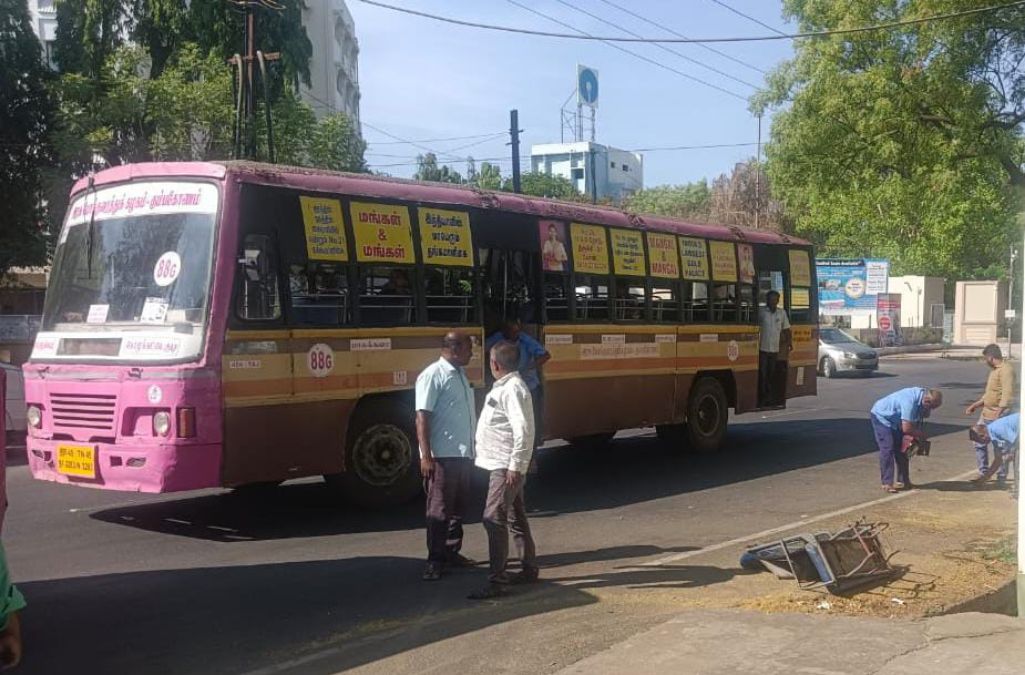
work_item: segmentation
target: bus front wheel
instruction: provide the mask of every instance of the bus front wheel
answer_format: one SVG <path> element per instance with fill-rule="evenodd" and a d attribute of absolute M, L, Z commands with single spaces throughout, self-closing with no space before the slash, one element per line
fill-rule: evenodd
<path fill-rule="evenodd" d="M 725 392 L 721 383 L 713 377 L 703 377 L 695 383 L 688 402 L 687 415 L 687 434 L 690 447 L 699 452 L 708 453 L 718 450 L 725 435 L 728 418 L 728 404 Z"/>
<path fill-rule="evenodd" d="M 358 411 L 351 424 L 346 445 L 345 469 L 342 473 L 325 476 L 326 481 L 347 500 L 361 506 L 379 508 L 406 503 L 418 494 L 421 488 L 418 455 L 414 426 L 407 407 L 393 402 L 382 401 L 369 403 Z"/>

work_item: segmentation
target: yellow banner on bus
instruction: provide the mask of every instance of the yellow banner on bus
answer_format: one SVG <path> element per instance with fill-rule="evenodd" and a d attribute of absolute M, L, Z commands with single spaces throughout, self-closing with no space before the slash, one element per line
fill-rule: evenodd
<path fill-rule="evenodd" d="M 571 223 L 571 238 L 573 253 L 573 266 L 575 271 L 579 273 L 607 275 L 609 271 L 608 249 L 604 227 L 575 223 Z"/>
<path fill-rule="evenodd" d="M 413 264 L 415 259 L 411 233 L 409 210 L 404 206 L 359 202 L 352 201 L 350 207 L 356 245 L 357 261 L 362 262 L 379 262 Z"/>
<path fill-rule="evenodd" d="M 304 224 L 308 259 L 313 260 L 344 262 L 348 260 L 348 250 L 340 200 L 300 196 L 300 205 Z"/>
<path fill-rule="evenodd" d="M 462 266 L 469 267 L 473 266 L 473 251 L 468 212 L 446 210 L 431 208 L 418 208 L 421 242 L 421 250 L 424 263 L 430 265 Z"/>
<path fill-rule="evenodd" d="M 610 228 L 614 268 L 616 275 L 645 276 L 645 259 L 642 234 L 638 231 Z"/>
<path fill-rule="evenodd" d="M 679 249 L 682 266 L 682 275 L 685 280 L 707 281 L 709 277 L 708 255 L 705 240 L 685 237 L 679 237 Z"/>
<path fill-rule="evenodd" d="M 679 257 L 677 253 L 677 246 L 674 235 L 652 232 L 648 232 L 647 237 L 649 260 L 649 274 L 654 277 L 678 279 L 680 275 Z"/>
<path fill-rule="evenodd" d="M 792 249 L 788 251 L 790 267 L 790 279 L 793 286 L 811 287 L 811 279 L 809 255 L 807 251 Z"/>
<path fill-rule="evenodd" d="M 738 278 L 738 274 L 735 247 L 732 242 L 709 241 L 712 265 L 712 280 L 723 282 L 737 282 Z"/>

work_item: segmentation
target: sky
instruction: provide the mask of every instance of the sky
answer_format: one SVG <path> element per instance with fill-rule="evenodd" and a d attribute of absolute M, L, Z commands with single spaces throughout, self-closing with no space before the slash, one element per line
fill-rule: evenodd
<path fill-rule="evenodd" d="M 793 54 L 791 40 L 709 45 L 727 57 L 693 44 L 665 45 L 670 52 L 653 45 L 619 44 L 662 66 L 632 56 L 602 43 L 500 33 L 451 25 L 347 0 L 359 44 L 360 111 L 370 168 L 406 178 L 414 172 L 416 155 L 431 149 L 442 159 L 471 155 L 479 161 L 496 158 L 504 176 L 510 174 L 509 110 L 519 109 L 523 171 L 529 170 L 530 145 L 560 141 L 560 108 L 574 92 L 578 63 L 594 68 L 600 73 L 596 142 L 624 149 L 744 143 L 744 147 L 644 152 L 644 187 L 714 178 L 756 154 L 757 122 L 748 110 L 748 98 L 764 81 L 765 73 Z M 558 32 L 573 31 L 530 11 L 535 10 L 592 35 L 667 36 L 666 29 L 692 37 L 755 36 L 770 34 L 770 30 L 709 0 L 383 0 L 390 4 L 465 20 Z M 781 31 L 793 31 L 781 17 L 781 0 L 723 0 L 726 4 Z M 466 161 L 451 161 L 452 167 L 465 175 Z M 768 138 L 770 118 L 763 119 L 763 140 Z M 616 5 L 653 22 L 655 26 L 625 12 Z M 419 141 L 419 147 L 395 141 Z"/>

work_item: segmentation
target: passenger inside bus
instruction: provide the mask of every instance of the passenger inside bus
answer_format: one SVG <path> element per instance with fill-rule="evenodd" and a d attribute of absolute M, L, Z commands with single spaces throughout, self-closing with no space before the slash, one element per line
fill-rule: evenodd
<path fill-rule="evenodd" d="M 360 296 L 360 321 L 366 325 L 400 325 L 411 324 L 416 320 L 414 301 L 408 270 L 400 267 L 373 267 L 365 269 Z"/>

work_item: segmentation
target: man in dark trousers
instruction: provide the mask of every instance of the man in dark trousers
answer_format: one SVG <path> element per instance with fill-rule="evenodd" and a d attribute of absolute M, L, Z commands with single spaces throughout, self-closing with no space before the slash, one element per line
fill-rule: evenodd
<path fill-rule="evenodd" d="M 489 471 L 489 486 L 483 521 L 488 535 L 490 564 L 489 585 L 470 595 L 470 599 L 484 599 L 503 595 L 505 585 L 512 583 L 532 583 L 538 579 L 535 546 L 527 518 L 524 496 L 524 485 L 534 446 L 534 420 L 530 389 L 516 369 L 520 360 L 520 347 L 508 340 L 494 344 L 490 352 L 490 367 L 496 381 L 486 398 L 476 431 L 476 466 Z M 510 531 L 515 541 L 521 563 L 521 571 L 512 577 L 506 574 Z"/>
<path fill-rule="evenodd" d="M 426 508 L 428 560 L 423 575 L 424 580 L 438 580 L 446 565 L 456 567 L 473 566 L 474 562 L 460 554 L 463 536 L 462 522 L 469 491 L 474 452 L 475 405 L 473 392 L 464 370 L 472 358 L 473 348 L 470 336 L 455 330 L 444 337 L 441 358 L 423 370 L 417 378 L 415 393 L 416 428 L 419 445 L 421 472 L 425 481 L 427 504 Z"/>
<path fill-rule="evenodd" d="M 774 389 L 776 365 L 781 355 L 786 359 L 792 347 L 790 322 L 785 310 L 779 309 L 780 293 L 771 289 L 766 295 L 766 304 L 759 309 L 760 340 L 759 347 L 759 403 L 764 406 L 776 404 L 778 397 Z"/>

